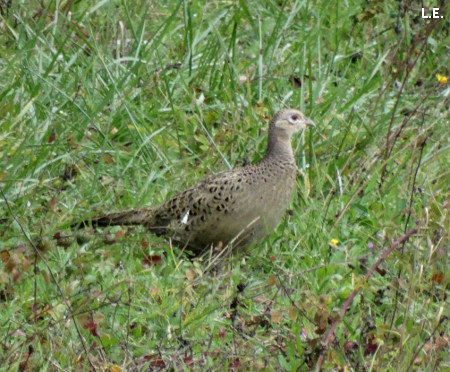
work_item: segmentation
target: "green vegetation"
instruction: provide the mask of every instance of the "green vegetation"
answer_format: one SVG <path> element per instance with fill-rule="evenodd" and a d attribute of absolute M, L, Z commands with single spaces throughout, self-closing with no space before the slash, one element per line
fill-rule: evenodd
<path fill-rule="evenodd" d="M 0 370 L 230 370 L 311 370 L 317 366 L 323 351 L 323 370 L 432 371 L 450 369 L 449 348 L 449 156 L 448 11 L 441 6 L 442 19 L 421 19 L 421 2 L 373 1 L 188 1 L 0 1 L 0 252 Z M 299 168 L 298 187 L 285 220 L 271 236 L 245 253 L 236 254 L 211 268 L 209 255 L 198 260 L 139 228 L 72 232 L 69 227 L 72 220 L 99 212 L 155 204 L 211 173 L 260 159 L 265 149 L 267 118 L 280 107 L 298 107 L 318 124 L 294 140 Z M 390 245 L 416 225 L 419 231 L 388 256 L 367 281 L 363 276 Z M 348 296 L 356 289 L 361 289 L 337 325 L 333 341 L 326 346 L 323 340 Z"/>

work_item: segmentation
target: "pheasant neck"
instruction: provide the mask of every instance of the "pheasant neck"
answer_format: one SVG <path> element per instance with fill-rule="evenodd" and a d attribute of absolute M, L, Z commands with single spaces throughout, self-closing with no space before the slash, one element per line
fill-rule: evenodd
<path fill-rule="evenodd" d="M 272 160 L 281 161 L 284 163 L 295 163 L 295 161 L 289 137 L 280 135 L 274 132 L 269 133 L 268 144 L 265 159 Z"/>

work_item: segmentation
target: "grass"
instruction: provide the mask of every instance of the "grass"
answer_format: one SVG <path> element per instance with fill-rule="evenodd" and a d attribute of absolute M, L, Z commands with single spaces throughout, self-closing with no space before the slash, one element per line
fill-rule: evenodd
<path fill-rule="evenodd" d="M 422 20 L 420 3 L 299 1 L 169 2 L 81 1 L 1 2 L 0 6 L 0 184 L 3 194 L 0 203 L 0 370 L 312 370 L 320 365 L 326 370 L 443 371 L 449 369 L 448 274 L 449 191 L 448 84 L 436 74 L 448 77 L 448 9 L 440 8 L 443 19 Z M 209 257 L 193 260 L 170 244 L 139 229 L 112 228 L 94 233 L 70 231 L 72 219 L 101 212 L 155 204 L 209 174 L 263 157 L 267 117 L 284 106 L 300 108 L 319 125 L 294 141 L 299 167 L 298 185 L 289 212 L 276 231 L 249 251 L 226 259 L 220 269 L 210 270 Z M 390 245 L 416 225 L 419 231 L 390 254 L 368 281 L 363 276 Z M 354 289 L 359 291 L 341 321 L 338 311 Z M 331 344 L 323 342 L 332 323 L 339 319 Z"/>

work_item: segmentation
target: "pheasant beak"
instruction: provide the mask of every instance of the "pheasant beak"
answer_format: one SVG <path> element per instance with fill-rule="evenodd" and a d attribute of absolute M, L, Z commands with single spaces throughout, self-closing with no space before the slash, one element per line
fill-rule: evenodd
<path fill-rule="evenodd" d="M 308 126 L 314 127 L 316 126 L 314 122 L 310 119 L 308 118 L 304 118 L 306 119 L 305 124 Z"/>

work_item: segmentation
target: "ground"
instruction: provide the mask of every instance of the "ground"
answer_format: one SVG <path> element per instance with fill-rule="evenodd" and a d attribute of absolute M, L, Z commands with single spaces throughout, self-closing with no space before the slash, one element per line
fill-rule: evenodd
<path fill-rule="evenodd" d="M 449 153 L 448 8 L 440 7 L 441 18 L 422 19 L 422 2 L 372 1 L 183 1 L 45 1 L 37 2 L 0 2 L 0 10 L 0 284 L 0 370 L 212 370 L 324 370 L 443 371 L 450 368 L 448 310 Z M 264 154 L 269 116 L 282 107 L 298 107 L 318 125 L 293 141 L 299 169 L 297 187 L 288 213 L 276 231 L 247 251 L 221 258 L 219 265 L 212 255 L 194 259 L 189 254 L 138 227 L 72 231 L 72 221 L 97 213 L 155 204 L 212 173 L 259 160 Z M 415 228 L 407 240 L 395 243 Z M 429 2 L 426 11 L 439 5 Z"/>

